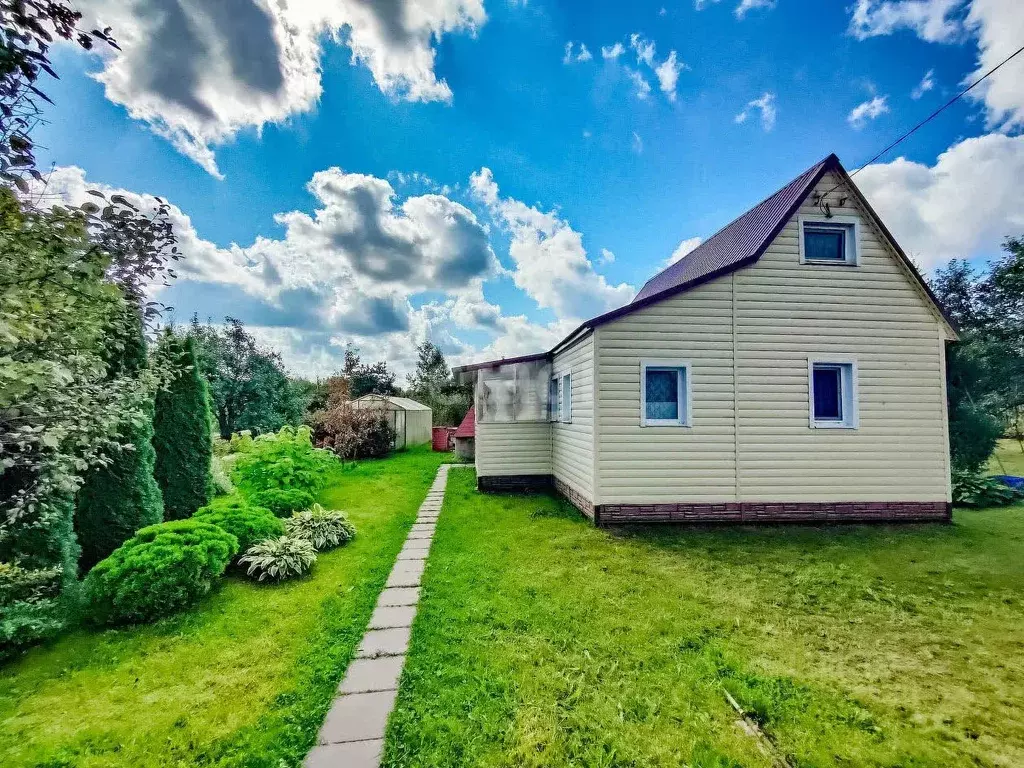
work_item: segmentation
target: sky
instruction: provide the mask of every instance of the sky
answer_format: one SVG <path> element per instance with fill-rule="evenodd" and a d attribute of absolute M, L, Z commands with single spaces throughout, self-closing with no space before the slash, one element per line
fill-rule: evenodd
<path fill-rule="evenodd" d="M 157 293 L 174 321 L 240 319 L 298 375 L 323 376 L 337 370 L 348 342 L 367 359 L 385 359 L 402 375 L 414 365 L 416 344 L 430 338 L 453 364 L 546 350 L 585 319 L 629 302 L 647 279 L 832 151 L 852 171 L 1024 43 L 1024 4 L 1017 0 L 712 0 L 601 2 L 536 0 L 78 0 L 87 25 L 110 28 L 120 47 L 87 53 L 65 44 L 53 50 L 60 81 L 45 84 L 53 101 L 36 136 L 41 166 L 53 166 L 47 192 L 80 202 L 88 189 L 116 190 L 145 205 L 156 195 L 169 202 L 185 259 L 173 284 Z M 981 265 L 997 257 L 1004 237 L 1024 233 L 1024 53 L 855 179 L 907 253 L 927 273 L 961 256 Z"/>

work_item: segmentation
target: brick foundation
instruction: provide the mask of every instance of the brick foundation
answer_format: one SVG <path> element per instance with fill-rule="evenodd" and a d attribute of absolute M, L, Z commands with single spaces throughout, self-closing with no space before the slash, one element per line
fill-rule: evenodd
<path fill-rule="evenodd" d="M 947 522 L 951 520 L 952 506 L 949 502 L 903 502 L 791 502 L 774 503 L 762 502 L 659 504 L 647 505 L 617 504 L 600 505 L 595 508 L 595 522 L 601 526 L 628 523 L 723 523 L 746 524 L 769 523 L 924 522 L 934 521 Z"/>
<path fill-rule="evenodd" d="M 552 487 L 552 475 L 505 475 L 477 476 L 478 491 L 494 493 L 533 493 L 550 491 Z"/>
<path fill-rule="evenodd" d="M 585 516 L 592 521 L 595 519 L 594 506 L 590 500 L 586 498 L 572 487 L 557 478 L 553 478 L 554 489 Z"/>

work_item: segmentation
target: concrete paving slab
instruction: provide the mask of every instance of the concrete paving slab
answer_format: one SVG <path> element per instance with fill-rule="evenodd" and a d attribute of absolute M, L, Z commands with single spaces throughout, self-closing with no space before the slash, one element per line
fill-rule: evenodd
<path fill-rule="evenodd" d="M 304 768 L 378 768 L 383 752 L 383 739 L 373 739 L 369 740 L 317 746 L 309 753 L 304 764 Z"/>
<path fill-rule="evenodd" d="M 402 627 L 398 628 L 368 630 L 356 652 L 356 658 L 367 658 L 381 656 L 390 656 L 403 655 L 407 652 L 411 635 L 411 627 Z"/>
<path fill-rule="evenodd" d="M 422 560 L 426 560 L 429 554 L 428 550 L 413 550 L 406 552 L 404 551 L 399 553 L 397 560 L 399 561 Z"/>
<path fill-rule="evenodd" d="M 374 739 L 383 739 L 388 717 L 393 707 L 397 690 L 379 692 L 359 693 L 340 696 L 334 700 L 320 732 L 319 743 L 323 745 L 362 741 Z"/>
<path fill-rule="evenodd" d="M 378 606 L 374 611 L 369 624 L 369 629 L 381 629 L 411 626 L 416 614 L 416 606 Z"/>
<path fill-rule="evenodd" d="M 387 588 L 381 592 L 377 604 L 379 606 L 402 606 L 417 605 L 420 591 L 418 587 L 411 588 Z"/>
<path fill-rule="evenodd" d="M 345 677 L 338 689 L 338 694 L 349 694 L 381 691 L 397 689 L 404 661 L 405 656 L 383 656 L 374 658 L 354 659 L 347 670 Z"/>

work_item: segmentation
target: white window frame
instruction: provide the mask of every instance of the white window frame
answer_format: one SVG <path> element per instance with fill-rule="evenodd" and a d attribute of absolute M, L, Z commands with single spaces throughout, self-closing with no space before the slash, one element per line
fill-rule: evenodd
<path fill-rule="evenodd" d="M 859 262 L 860 230 L 860 222 L 858 218 L 853 216 L 834 216 L 830 218 L 807 216 L 799 216 L 799 259 L 801 264 L 844 266 L 857 266 Z M 805 226 L 832 227 L 841 227 L 846 230 L 845 254 L 846 258 L 842 261 L 823 259 L 807 259 L 805 252 Z"/>
<path fill-rule="evenodd" d="M 572 398 L 571 371 L 563 373 L 559 377 L 559 402 L 560 406 L 559 417 L 559 422 L 567 424 L 572 423 Z"/>
<path fill-rule="evenodd" d="M 640 427 L 678 427 L 689 428 L 692 424 L 692 394 L 693 388 L 691 364 L 689 360 L 663 359 L 642 359 L 640 363 Z M 681 370 L 685 372 L 681 378 L 677 373 L 677 401 L 680 406 L 678 419 L 648 419 L 646 415 L 646 373 L 649 368 L 658 369 L 668 368 Z"/>
<path fill-rule="evenodd" d="M 808 392 L 809 426 L 813 429 L 840 429 L 855 430 L 859 428 L 859 417 L 858 364 L 855 358 L 821 355 L 808 358 Z M 844 418 L 842 421 L 816 420 L 814 412 L 813 373 L 815 365 L 841 366 L 841 393 Z"/>

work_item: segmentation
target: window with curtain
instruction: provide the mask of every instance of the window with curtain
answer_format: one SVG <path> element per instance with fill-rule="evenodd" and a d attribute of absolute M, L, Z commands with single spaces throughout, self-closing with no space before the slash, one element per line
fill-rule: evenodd
<path fill-rule="evenodd" d="M 645 361 L 642 365 L 642 420 L 642 426 L 685 426 L 689 423 L 688 404 L 688 366 L 684 364 L 671 365 Z"/>
<path fill-rule="evenodd" d="M 856 405 L 854 387 L 854 367 L 853 363 L 813 362 L 810 369 L 811 424 L 816 427 L 841 427 L 852 428 L 856 426 Z"/>
<path fill-rule="evenodd" d="M 800 244 L 801 260 L 806 263 L 855 264 L 857 260 L 856 225 L 852 222 L 839 221 L 834 218 L 820 221 L 801 221 Z"/>

